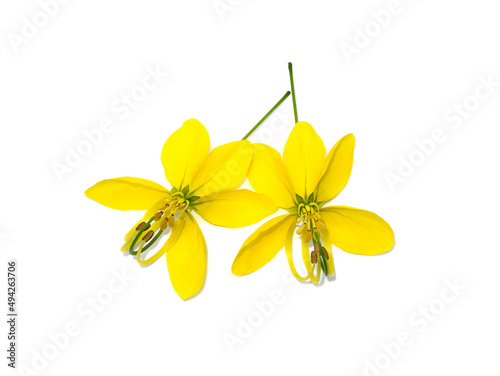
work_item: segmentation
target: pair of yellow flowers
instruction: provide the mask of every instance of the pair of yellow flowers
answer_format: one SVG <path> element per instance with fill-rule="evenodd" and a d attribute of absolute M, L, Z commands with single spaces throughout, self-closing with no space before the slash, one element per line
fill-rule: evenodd
<path fill-rule="evenodd" d="M 204 284 L 207 260 L 205 239 L 193 215 L 194 212 L 211 224 L 231 228 L 238 228 L 257 223 L 282 208 L 289 213 L 271 219 L 258 228 L 243 244 L 232 265 L 232 272 L 238 276 L 252 273 L 273 259 L 280 250 L 284 248 L 292 273 L 301 281 L 319 282 L 323 273 L 330 277 L 334 275 L 332 244 L 353 254 L 374 255 L 390 251 L 394 244 L 394 235 L 390 226 L 381 218 L 372 212 L 344 206 L 324 206 L 337 196 L 348 182 L 353 164 L 354 137 L 351 133 L 339 140 L 327 155 L 324 143 L 310 124 L 303 122 L 296 123 L 286 143 L 283 155 L 265 144 L 252 144 L 246 140 L 233 142 L 219 146 L 210 151 L 209 133 L 199 121 L 191 118 L 169 137 L 163 148 L 161 158 L 167 180 L 173 187 L 169 190 L 158 184 L 141 178 L 125 177 L 101 181 L 86 191 L 86 196 L 105 206 L 119 210 L 146 210 L 146 214 L 126 235 L 122 252 L 130 251 L 141 265 L 148 265 L 166 253 L 169 276 L 174 289 L 182 299 L 188 299 L 198 293 Z M 306 274 L 300 276 L 294 264 L 292 252 L 292 240 L 295 231 L 301 239 L 303 260 Z M 145 260 L 140 256 L 162 236 L 168 233 L 170 237 L 153 256 Z M 236 189 L 243 181 L 246 176 L 255 192 L 245 189 Z"/>

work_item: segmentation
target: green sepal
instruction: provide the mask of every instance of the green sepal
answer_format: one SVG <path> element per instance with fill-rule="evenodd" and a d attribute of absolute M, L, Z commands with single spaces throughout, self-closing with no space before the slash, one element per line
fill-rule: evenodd
<path fill-rule="evenodd" d="M 183 195 L 186 196 L 189 192 L 189 185 L 187 185 L 182 191 Z"/>
<path fill-rule="evenodd" d="M 313 202 L 314 202 L 314 192 L 310 194 L 308 198 L 308 203 Z"/>
<path fill-rule="evenodd" d="M 300 195 L 296 194 L 296 200 L 298 204 L 304 203 L 304 200 Z"/>

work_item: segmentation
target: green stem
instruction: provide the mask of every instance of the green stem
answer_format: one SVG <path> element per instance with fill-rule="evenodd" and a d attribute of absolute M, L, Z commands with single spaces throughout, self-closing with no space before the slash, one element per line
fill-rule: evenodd
<path fill-rule="evenodd" d="M 290 94 L 290 91 L 287 91 L 286 93 L 276 104 L 257 124 L 245 135 L 242 140 L 246 140 L 265 120 L 283 103 Z"/>
<path fill-rule="evenodd" d="M 295 123 L 299 122 L 298 121 L 298 118 L 296 100 L 294 85 L 293 72 L 293 67 L 291 61 L 288 65 L 290 78 L 291 90 L 293 103 L 294 113 Z"/>

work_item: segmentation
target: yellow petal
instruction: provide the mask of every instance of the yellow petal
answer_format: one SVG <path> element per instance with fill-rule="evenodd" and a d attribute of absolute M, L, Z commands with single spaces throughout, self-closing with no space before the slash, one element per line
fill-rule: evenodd
<path fill-rule="evenodd" d="M 254 152 L 254 156 L 247 175 L 249 181 L 255 191 L 268 196 L 274 200 L 280 208 L 289 208 L 295 206 L 294 201 L 295 193 L 287 173 L 285 169 L 279 153 L 271 147 L 263 144 L 253 144 Z"/>
<path fill-rule="evenodd" d="M 233 263 L 232 268 L 233 274 L 239 276 L 251 273 L 257 270 L 266 264 L 275 257 L 278 252 L 285 246 L 286 236 L 290 228 L 297 218 L 295 215 L 284 215 L 272 219 L 267 222 L 256 230 L 245 242 L 239 251 Z"/>
<path fill-rule="evenodd" d="M 120 210 L 146 210 L 160 200 L 169 197 L 169 191 L 160 185 L 145 179 L 130 177 L 122 177 L 118 178 L 104 180 L 96 184 L 85 192 L 86 196 L 109 208 Z"/>
<path fill-rule="evenodd" d="M 275 212 L 278 208 L 276 204 L 268 197 L 245 189 L 240 190 L 229 190 L 218 192 L 203 197 L 195 203 L 195 207 L 198 214 L 208 222 L 214 225 L 232 228 L 238 228 L 247 226 L 258 222 Z"/>
<path fill-rule="evenodd" d="M 321 139 L 310 124 L 303 122 L 298 122 L 291 132 L 285 145 L 283 156 L 283 162 L 287 171 L 296 194 L 304 198 L 312 193 L 316 187 L 324 168 L 326 149 Z"/>
<path fill-rule="evenodd" d="M 246 175 L 253 156 L 253 148 L 248 140 L 231 142 L 220 146 L 213 149 L 202 164 L 198 172 L 190 184 L 190 190 L 196 192 L 196 196 L 204 196 L 219 191 L 236 187 L 242 182 Z"/>
<path fill-rule="evenodd" d="M 197 119 L 191 119 L 184 122 L 182 126 L 168 138 L 164 145 L 161 156 L 162 163 L 165 170 L 165 175 L 170 184 L 177 189 L 187 186 L 193 178 L 201 164 L 207 155 L 210 147 L 209 135 L 204 126 Z"/>
<path fill-rule="evenodd" d="M 310 274 L 308 274 L 304 277 L 300 276 L 295 266 L 293 258 L 293 237 L 295 229 L 295 223 L 292 223 L 289 228 L 287 232 L 285 246 L 285 250 L 290 269 L 291 269 L 292 274 L 300 281 L 306 281 L 310 279 Z"/>
<path fill-rule="evenodd" d="M 355 141 L 353 134 L 348 134 L 338 141 L 328 154 L 326 162 L 325 170 L 316 189 L 316 202 L 325 202 L 329 201 L 339 194 L 348 182 L 352 170 Z"/>
<path fill-rule="evenodd" d="M 320 214 L 328 230 L 330 241 L 336 246 L 349 253 L 364 255 L 375 255 L 384 253 L 390 251 L 394 244 L 395 240 L 393 231 L 388 223 L 374 213 L 367 211 L 350 207 L 340 206 L 334 206 L 321 209 Z"/>
<path fill-rule="evenodd" d="M 167 263 L 170 279 L 174 289 L 181 298 L 185 300 L 193 296 L 198 293 L 204 284 L 207 262 L 206 245 L 204 237 L 198 225 L 191 215 L 182 215 L 176 224 L 182 226 L 182 232 L 173 246 L 167 252 Z"/>

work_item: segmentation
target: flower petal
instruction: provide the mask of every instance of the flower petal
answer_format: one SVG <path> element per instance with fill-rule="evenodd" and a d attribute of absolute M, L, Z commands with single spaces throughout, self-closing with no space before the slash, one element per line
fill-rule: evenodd
<path fill-rule="evenodd" d="M 323 142 L 311 125 L 305 122 L 298 122 L 294 127 L 286 142 L 283 154 L 283 162 L 287 171 L 296 194 L 304 198 L 312 193 L 316 187 L 324 168 L 326 150 Z"/>
<path fill-rule="evenodd" d="M 322 219 L 326 225 L 332 244 L 349 253 L 364 255 L 375 255 L 384 253 L 391 250 L 395 241 L 394 234 L 389 224 L 376 214 L 368 211 L 344 206 L 334 206 L 321 209 L 320 214 Z"/>
<path fill-rule="evenodd" d="M 161 158 L 165 171 L 165 175 L 170 184 L 174 187 L 178 189 L 189 184 L 203 161 L 207 156 L 210 146 L 209 136 L 207 131 L 203 125 L 196 119 L 191 119 L 184 122 L 182 126 L 167 139 L 162 150 Z"/>
<path fill-rule="evenodd" d="M 348 182 L 351 173 L 353 162 L 355 139 L 353 134 L 348 134 L 338 141 L 330 151 L 327 157 L 325 170 L 316 189 L 316 198 L 317 202 L 325 202 L 329 201 L 339 194 Z"/>
<path fill-rule="evenodd" d="M 86 196 L 109 208 L 120 210 L 146 210 L 156 203 L 160 200 L 169 196 L 169 191 L 160 185 L 148 180 L 131 177 L 121 177 L 119 178 L 102 180 L 84 192 Z"/>
<path fill-rule="evenodd" d="M 259 269 L 273 259 L 276 255 L 285 245 L 287 232 L 289 231 L 290 227 L 296 220 L 298 216 L 292 215 L 285 215 L 273 218 L 257 229 L 245 242 L 239 251 L 234 261 L 231 269 L 234 275 L 239 276 L 251 273 Z"/>
<path fill-rule="evenodd" d="M 190 191 L 195 191 L 197 196 L 204 196 L 219 191 L 233 188 L 237 186 L 242 182 L 246 175 L 253 156 L 253 148 L 248 140 L 231 142 L 214 148 L 206 158 L 190 185 Z"/>
<path fill-rule="evenodd" d="M 278 208 L 276 204 L 268 197 L 245 189 L 239 190 L 229 190 L 213 193 L 207 196 L 202 197 L 199 201 L 195 203 L 195 207 L 198 214 L 208 222 L 214 225 L 232 228 L 238 228 L 248 226 L 258 222 L 275 212 Z"/>
<path fill-rule="evenodd" d="M 191 215 L 182 215 L 174 228 L 178 225 L 183 226 L 182 232 L 175 243 L 167 252 L 167 263 L 170 279 L 174 289 L 184 301 L 198 293 L 204 284 L 207 262 L 206 245 L 204 237 L 197 223 Z"/>
<path fill-rule="evenodd" d="M 280 208 L 289 208 L 294 206 L 294 199 L 295 195 L 294 190 L 284 166 L 279 153 L 271 147 L 263 144 L 253 144 L 254 152 L 254 156 L 247 175 L 249 181 L 255 191 L 268 196 L 274 200 Z"/>

